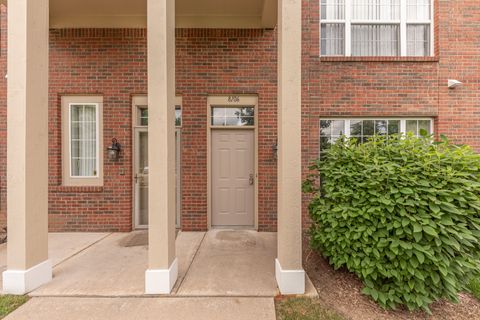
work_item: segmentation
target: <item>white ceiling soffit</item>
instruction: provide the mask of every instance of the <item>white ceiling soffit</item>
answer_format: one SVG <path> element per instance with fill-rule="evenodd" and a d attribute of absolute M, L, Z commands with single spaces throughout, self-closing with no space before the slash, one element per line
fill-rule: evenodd
<path fill-rule="evenodd" d="M 176 0 L 176 27 L 181 28 L 274 28 L 277 20 L 277 0 Z M 50 0 L 50 24 L 52 28 L 65 28 L 82 27 L 103 28 L 112 27 L 116 28 L 127 27 L 146 27 L 146 14 L 147 0 Z"/>

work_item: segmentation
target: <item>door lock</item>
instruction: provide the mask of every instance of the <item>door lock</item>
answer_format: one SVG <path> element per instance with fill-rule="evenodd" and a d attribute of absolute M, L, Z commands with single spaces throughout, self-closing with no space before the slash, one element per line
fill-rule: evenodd
<path fill-rule="evenodd" d="M 249 176 L 249 184 L 252 185 L 254 184 L 254 176 L 255 175 L 251 174 Z"/>

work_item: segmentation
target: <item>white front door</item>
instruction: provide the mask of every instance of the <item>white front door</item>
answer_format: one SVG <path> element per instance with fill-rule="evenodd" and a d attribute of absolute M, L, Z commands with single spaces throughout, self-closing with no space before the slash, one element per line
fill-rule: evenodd
<path fill-rule="evenodd" d="M 211 136 L 212 141 L 211 145 L 212 159 L 211 165 L 212 197 L 212 227 L 233 226 L 238 226 L 253 227 L 255 222 L 254 219 L 255 170 L 254 135 L 254 130 L 242 129 L 213 129 Z"/>

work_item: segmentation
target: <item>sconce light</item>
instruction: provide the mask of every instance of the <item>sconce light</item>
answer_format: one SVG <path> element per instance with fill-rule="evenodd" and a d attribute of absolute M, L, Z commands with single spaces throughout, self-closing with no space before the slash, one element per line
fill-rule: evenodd
<path fill-rule="evenodd" d="M 272 150 L 274 159 L 277 159 L 278 157 L 278 142 L 275 142 L 273 146 L 272 145 Z"/>
<path fill-rule="evenodd" d="M 116 138 L 113 138 L 112 140 L 112 144 L 111 146 L 107 148 L 108 152 L 108 156 L 110 160 L 116 160 L 119 158 L 119 154 L 121 150 L 121 146 L 118 142 Z"/>

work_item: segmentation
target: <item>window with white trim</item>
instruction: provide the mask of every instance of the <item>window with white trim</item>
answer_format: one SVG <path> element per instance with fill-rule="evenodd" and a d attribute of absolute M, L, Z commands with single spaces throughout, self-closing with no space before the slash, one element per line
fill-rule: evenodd
<path fill-rule="evenodd" d="M 99 132 L 98 113 L 99 108 L 98 104 L 82 104 L 73 103 L 69 104 L 70 124 L 70 177 L 89 177 L 91 178 L 98 177 L 98 169 L 99 165 L 98 156 L 99 151 L 98 130 Z"/>
<path fill-rule="evenodd" d="M 148 112 L 148 107 L 147 105 L 142 103 L 143 104 L 137 104 L 136 107 L 136 121 L 135 125 L 138 126 L 148 126 L 148 119 L 149 121 Z M 175 127 L 179 129 L 182 125 L 182 97 L 177 96 L 176 98 L 175 96 Z M 146 99 L 145 102 L 146 104 Z"/>
<path fill-rule="evenodd" d="M 211 126 L 255 126 L 255 108 L 252 106 L 242 106 L 238 107 L 234 106 L 211 106 Z"/>
<path fill-rule="evenodd" d="M 103 170 L 102 119 L 103 98 L 90 96 L 66 96 L 62 98 L 62 124 L 63 184 L 69 186 L 101 186 L 103 183 Z"/>
<path fill-rule="evenodd" d="M 320 152 L 327 149 L 341 137 L 343 136 L 356 138 L 360 142 L 365 142 L 373 136 L 378 135 L 404 134 L 410 132 L 419 137 L 424 129 L 426 134 L 433 134 L 433 120 L 430 118 L 380 118 L 354 118 L 350 119 L 342 118 L 336 118 L 334 119 L 320 119 Z"/>
<path fill-rule="evenodd" d="M 320 0 L 320 56 L 429 56 L 433 54 L 433 0 Z"/>

